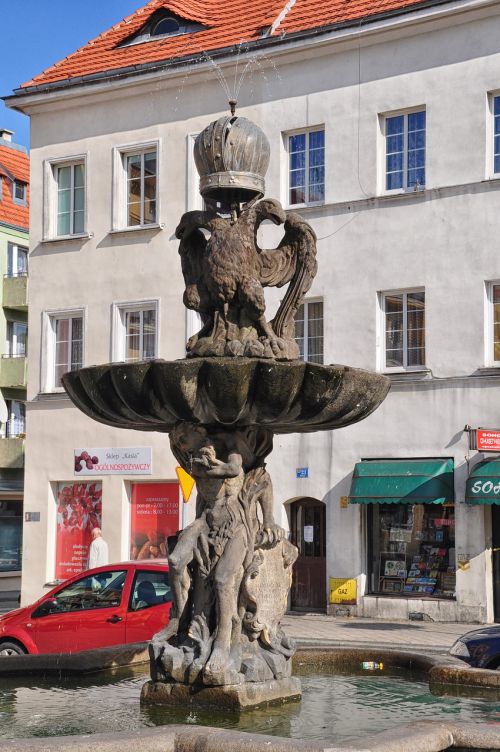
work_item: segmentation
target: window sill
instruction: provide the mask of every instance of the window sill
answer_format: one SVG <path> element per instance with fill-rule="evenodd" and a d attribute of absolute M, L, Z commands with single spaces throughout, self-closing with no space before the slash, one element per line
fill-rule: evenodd
<path fill-rule="evenodd" d="M 59 236 L 51 238 L 43 238 L 41 242 L 43 244 L 50 244 L 70 241 L 79 240 L 85 240 L 94 237 L 93 231 L 89 233 L 83 233 L 71 235 Z"/>
<path fill-rule="evenodd" d="M 426 367 L 420 367 L 422 368 L 406 369 L 395 369 L 385 370 L 381 371 L 382 374 L 390 377 L 393 376 L 399 377 L 400 376 L 410 376 L 427 375 L 431 373 L 430 369 Z"/>
<path fill-rule="evenodd" d="M 115 235 L 138 232 L 145 231 L 155 231 L 162 230 L 166 227 L 164 223 L 160 224 L 157 223 L 153 224 L 143 225 L 137 226 L 111 229 L 109 234 Z"/>
<path fill-rule="evenodd" d="M 311 208 L 315 208 L 322 207 L 326 205 L 325 201 L 316 202 L 304 203 L 293 205 L 285 205 L 284 208 L 285 211 L 293 211 L 306 209 Z"/>
<path fill-rule="evenodd" d="M 67 393 L 62 389 L 56 391 L 56 390 L 49 392 L 41 392 L 37 394 L 34 401 L 41 401 L 60 400 L 58 399 L 68 400 L 70 399 Z"/>

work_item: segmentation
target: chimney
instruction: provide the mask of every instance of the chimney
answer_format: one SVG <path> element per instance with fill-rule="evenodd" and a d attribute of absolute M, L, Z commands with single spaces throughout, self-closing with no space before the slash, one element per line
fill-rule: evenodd
<path fill-rule="evenodd" d="M 8 142 L 12 142 L 12 137 L 14 133 L 15 132 L 5 128 L 0 128 L 0 140 L 6 141 Z"/>

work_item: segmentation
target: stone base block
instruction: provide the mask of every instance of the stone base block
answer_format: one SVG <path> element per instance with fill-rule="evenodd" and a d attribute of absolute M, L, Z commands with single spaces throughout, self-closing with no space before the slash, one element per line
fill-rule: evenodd
<path fill-rule="evenodd" d="M 141 693 L 141 703 L 177 706 L 175 705 L 215 708 L 235 711 L 273 704 L 280 704 L 301 699 L 301 687 L 300 680 L 294 676 L 280 679 L 263 682 L 249 682 L 238 685 L 228 685 L 211 687 L 187 685 L 173 682 L 157 682 L 149 681 L 144 684 Z"/>

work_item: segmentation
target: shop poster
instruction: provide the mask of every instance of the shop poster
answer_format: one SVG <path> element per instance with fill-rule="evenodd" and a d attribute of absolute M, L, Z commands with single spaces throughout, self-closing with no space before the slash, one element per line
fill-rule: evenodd
<path fill-rule="evenodd" d="M 64 580 L 87 569 L 88 556 L 92 530 L 96 527 L 101 527 L 102 509 L 102 485 L 99 481 L 91 483 L 57 483 L 57 514 L 55 579 Z"/>
<path fill-rule="evenodd" d="M 167 538 L 177 532 L 179 528 L 179 484 L 175 482 L 168 483 L 136 483 L 132 484 L 131 535 L 131 544 L 130 559 L 137 560 L 167 558 Z"/>

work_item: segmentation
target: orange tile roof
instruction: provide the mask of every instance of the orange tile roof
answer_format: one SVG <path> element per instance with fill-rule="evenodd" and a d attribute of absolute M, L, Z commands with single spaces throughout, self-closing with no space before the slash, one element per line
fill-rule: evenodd
<path fill-rule="evenodd" d="M 100 73 L 115 71 L 149 63 L 174 61 L 180 58 L 197 56 L 205 52 L 230 48 L 243 42 L 252 43 L 262 39 L 263 32 L 274 24 L 284 9 L 286 0 L 205 0 L 151 0 L 147 4 L 75 52 L 25 83 L 23 87 L 51 84 Z M 429 4 L 429 0 L 324 0 L 320 3 L 315 0 L 298 0 L 273 32 L 278 41 L 284 35 L 311 30 L 325 26 L 353 22 L 386 13 L 410 10 Z M 163 8 L 186 20 L 202 24 L 205 29 L 187 34 L 163 38 L 123 47 L 118 46 L 140 30 L 152 14 Z"/>
<path fill-rule="evenodd" d="M 0 199 L 0 222 L 12 226 L 28 230 L 29 224 L 29 157 L 27 153 L 18 149 L 9 147 L 5 145 L 0 145 L 0 172 L 2 183 L 2 191 Z M 27 184 L 27 199 L 26 206 L 21 206 L 13 202 L 13 184 L 11 176 L 18 180 Z"/>

